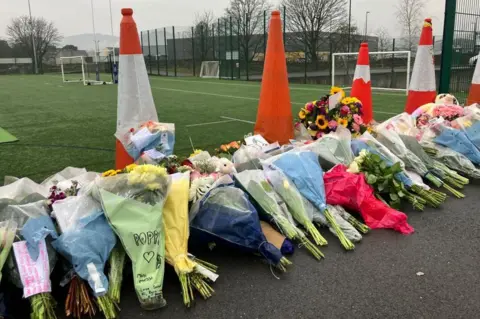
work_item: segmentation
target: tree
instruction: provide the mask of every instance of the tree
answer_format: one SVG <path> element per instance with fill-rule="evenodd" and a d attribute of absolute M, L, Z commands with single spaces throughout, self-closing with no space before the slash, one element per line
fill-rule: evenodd
<path fill-rule="evenodd" d="M 287 31 L 291 31 L 289 37 L 298 45 L 300 50 L 305 50 L 306 58 L 314 63 L 318 60 L 317 54 L 326 37 L 331 40 L 332 36 L 331 34 L 333 30 L 337 30 L 345 19 L 346 0 L 282 0 L 282 5 L 286 8 L 287 14 Z M 348 38 L 348 24 L 345 30 Z"/>
<path fill-rule="evenodd" d="M 412 51 L 415 47 L 415 43 L 420 34 L 421 26 L 422 13 L 424 8 L 424 0 L 399 0 L 396 13 L 398 22 L 406 41 L 409 50 Z"/>
<path fill-rule="evenodd" d="M 385 27 L 381 27 L 376 30 L 375 35 L 377 36 L 378 40 L 378 50 L 382 52 L 387 51 L 391 49 L 391 39 L 390 35 L 388 31 Z"/>
<path fill-rule="evenodd" d="M 214 58 L 211 54 L 214 50 L 213 46 L 214 42 L 213 37 L 215 33 L 214 28 L 215 28 L 214 23 L 215 19 L 212 11 L 204 11 L 203 13 L 199 13 L 195 14 L 194 29 L 195 53 L 201 61 L 206 61 Z M 212 58 L 209 57 L 212 56 Z"/>
<path fill-rule="evenodd" d="M 221 23 L 221 25 L 227 23 L 227 29 L 230 29 L 230 19 L 231 17 L 232 24 L 231 28 L 233 32 L 238 38 L 236 39 L 239 46 L 239 55 L 242 55 L 244 59 L 251 61 L 263 46 L 263 35 L 265 30 L 263 30 L 264 20 L 264 13 L 265 11 L 269 12 L 273 6 L 266 0 L 231 0 L 229 6 L 226 10 L 227 17 Z M 226 34 L 230 34 L 229 30 L 224 30 Z M 229 51 L 227 47 L 225 51 Z M 227 44 L 225 43 L 225 48 Z"/>
<path fill-rule="evenodd" d="M 50 45 L 54 45 L 61 41 L 62 37 L 54 24 L 41 17 L 35 17 L 31 19 L 25 15 L 13 19 L 7 27 L 7 31 L 6 32 L 12 45 L 20 47 L 24 49 L 32 59 L 32 61 L 39 63 L 40 70 L 42 66 L 42 60 Z M 35 41 L 35 45 L 37 56 L 37 61 L 34 60 L 34 52 L 32 42 L 32 36 Z"/>
<path fill-rule="evenodd" d="M 68 51 L 66 50 L 71 51 L 78 51 L 78 47 L 74 45 L 69 45 L 71 44 L 63 46 L 61 50 Z"/>

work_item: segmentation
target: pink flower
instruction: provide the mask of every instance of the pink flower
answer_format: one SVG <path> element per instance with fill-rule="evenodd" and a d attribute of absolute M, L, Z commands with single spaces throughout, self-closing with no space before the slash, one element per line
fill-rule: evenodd
<path fill-rule="evenodd" d="M 338 125 L 336 121 L 332 120 L 333 121 L 329 121 L 328 126 L 330 129 L 335 129 L 337 126 Z"/>
<path fill-rule="evenodd" d="M 359 125 L 363 124 L 363 120 L 362 117 L 357 114 L 354 114 L 353 117 L 355 123 Z"/>
<path fill-rule="evenodd" d="M 318 131 L 320 132 L 317 132 L 316 137 L 317 139 L 322 137 L 323 136 L 323 132 L 322 131 Z"/>
<path fill-rule="evenodd" d="M 345 106 L 342 106 L 340 111 L 341 115 L 345 116 L 346 115 L 348 114 L 350 110 L 348 106 L 344 105 Z"/>
<path fill-rule="evenodd" d="M 314 108 L 314 105 L 312 103 L 308 103 L 306 106 L 306 110 L 309 112 L 312 112 Z"/>
<path fill-rule="evenodd" d="M 352 127 L 355 132 L 360 132 L 360 128 L 359 124 L 355 123 L 354 124 L 353 122 Z"/>

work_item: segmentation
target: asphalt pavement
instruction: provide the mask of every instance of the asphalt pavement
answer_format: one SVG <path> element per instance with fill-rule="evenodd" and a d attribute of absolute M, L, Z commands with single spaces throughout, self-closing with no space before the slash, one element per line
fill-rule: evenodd
<path fill-rule="evenodd" d="M 435 318 L 478 318 L 480 311 L 480 249 L 480 221 L 479 202 L 480 181 L 465 188 L 466 199 L 450 199 L 439 209 L 427 209 L 423 212 L 415 212 L 406 208 L 410 223 L 415 229 L 415 233 L 406 237 L 391 230 L 372 230 L 352 252 L 344 251 L 337 240 L 326 231 L 321 231 L 329 242 L 328 247 L 322 249 L 327 258 L 319 262 L 315 260 L 303 249 L 298 249 L 290 259 L 295 265 L 286 273 L 273 275 L 269 267 L 258 257 L 218 247 L 212 251 L 196 250 L 198 257 L 218 265 L 220 277 L 214 285 L 215 295 L 208 301 L 198 299 L 193 307 L 186 309 L 183 305 L 175 272 L 170 268 L 166 273 L 164 291 L 168 304 L 166 308 L 152 312 L 141 310 L 133 286 L 131 275 L 126 275 L 122 297 L 120 318 L 193 318 L 197 319 L 208 318 Z M 21 310 L 29 309 L 18 305 L 16 319 L 27 319 L 27 313 L 21 314 Z M 58 295 L 59 309 L 63 308 L 63 297 Z"/>

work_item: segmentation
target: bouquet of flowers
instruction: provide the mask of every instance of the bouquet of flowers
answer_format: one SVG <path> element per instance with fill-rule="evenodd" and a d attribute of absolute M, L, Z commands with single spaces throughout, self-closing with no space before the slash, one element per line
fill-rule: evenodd
<path fill-rule="evenodd" d="M 72 264 L 77 275 L 88 282 L 97 301 L 99 308 L 107 319 L 116 318 L 116 306 L 108 294 L 109 283 L 104 273 L 104 268 L 110 254 L 116 243 L 116 237 L 106 220 L 100 205 L 89 195 L 80 195 L 66 198 L 53 204 L 53 209 L 62 233 L 53 243 L 54 248 Z M 70 282 L 70 287 L 66 302 L 67 315 L 72 314 L 77 317 L 83 314 L 95 314 L 93 304 L 89 301 L 88 294 L 78 280 Z M 78 290 L 83 291 L 80 295 Z"/>
<path fill-rule="evenodd" d="M 154 310 L 165 306 L 166 302 L 163 296 L 162 290 L 164 273 L 165 243 L 163 220 L 163 208 L 170 186 L 170 179 L 165 168 L 153 165 L 138 165 L 127 169 L 127 172 L 108 177 L 100 178 L 96 182 L 95 196 L 100 199 L 109 223 L 121 241 L 126 252 L 132 261 L 135 288 L 141 305 L 145 310 Z"/>
<path fill-rule="evenodd" d="M 7 220 L 0 223 L 0 283 L 2 278 L 2 269 L 9 254 L 14 239 L 16 234 L 17 226 L 16 222 L 12 220 Z"/>
<path fill-rule="evenodd" d="M 458 198 L 464 198 L 463 194 L 453 188 L 431 172 L 424 163 L 415 153 L 408 149 L 399 135 L 395 131 L 384 128 L 380 129 L 377 128 L 377 140 L 388 148 L 405 163 L 407 168 L 416 172 L 422 177 L 433 183 L 437 188 L 442 186 Z M 432 201 L 432 205 L 437 206 L 441 204 L 441 201 Z"/>
<path fill-rule="evenodd" d="M 227 157 L 225 158 L 231 159 L 234 153 L 238 150 L 239 150 L 242 144 L 241 141 L 233 141 L 227 144 L 222 144 L 219 148 L 215 149 L 215 151 L 218 157 Z"/>
<path fill-rule="evenodd" d="M 253 205 L 249 202 L 248 197 L 242 190 L 231 185 L 232 181 L 227 175 L 222 180 L 217 182 L 215 186 L 200 200 L 193 205 L 190 211 L 190 226 L 192 230 L 196 231 L 200 240 L 208 242 L 218 239 L 247 252 L 258 253 L 262 255 L 271 265 L 283 271 L 292 263 L 282 255 L 280 250 L 268 242 L 262 231 L 258 214 Z"/>
<path fill-rule="evenodd" d="M 296 152 L 292 151 L 284 154 L 274 160 L 271 165 L 280 170 L 286 175 L 297 188 L 299 193 L 312 203 L 315 207 L 323 213 L 345 249 L 350 250 L 354 249 L 353 243 L 347 238 L 334 218 L 327 208 L 326 204 L 325 191 L 323 183 L 323 172 L 317 158 L 316 154 L 310 151 L 304 151 Z M 294 191 L 292 193 L 289 181 L 285 180 L 283 184 L 284 194 L 280 193 L 287 205 L 298 203 L 300 200 L 294 198 Z M 296 206 L 300 209 L 302 206 Z"/>
<path fill-rule="evenodd" d="M 327 202 L 332 205 L 340 205 L 350 210 L 359 212 L 368 226 L 373 229 L 380 228 L 391 228 L 403 234 L 409 234 L 413 232 L 413 228 L 408 224 L 406 215 L 390 207 L 382 201 L 375 197 L 373 188 L 366 182 L 366 178 L 361 174 L 354 174 L 347 172 L 347 167 L 343 165 L 338 165 L 331 170 L 324 174 L 324 179 Z"/>
<path fill-rule="evenodd" d="M 296 227 L 294 223 L 290 218 L 290 212 L 286 211 L 285 203 L 279 203 L 280 200 L 265 177 L 262 170 L 247 170 L 235 175 L 235 177 L 258 205 L 261 209 L 258 211 L 264 214 L 271 223 L 277 226 L 280 231 L 288 238 L 292 240 L 297 240 L 310 251 L 315 258 L 320 259 L 324 256 L 318 248 L 310 242 L 303 232 Z M 301 215 L 294 218 L 309 231 L 317 244 L 326 244 L 326 241 L 315 228 L 307 216 L 304 211 L 300 211 Z M 274 171 L 268 175 L 270 181 L 275 178 Z M 295 214 L 300 210 L 290 210 Z"/>
<path fill-rule="evenodd" d="M 460 118 L 451 123 L 451 126 L 464 132 L 472 143 L 480 150 L 480 115 L 474 113 Z"/>
<path fill-rule="evenodd" d="M 119 132 L 117 129 L 116 137 L 121 142 L 128 153 L 135 161 L 145 152 L 148 154 L 151 153 L 152 157 L 158 158 L 160 152 L 164 156 L 172 155 L 175 141 L 175 127 L 173 123 L 160 123 L 156 121 L 149 121 L 151 120 L 141 123 L 137 123 L 126 132 Z"/>
<path fill-rule="evenodd" d="M 216 270 L 216 266 L 210 264 L 193 258 L 189 255 L 187 250 L 189 234 L 188 200 L 189 186 L 189 173 L 178 173 L 171 176 L 172 180 L 171 189 L 165 203 L 163 214 L 163 222 L 165 234 L 165 243 L 166 259 L 169 264 L 173 266 L 179 278 L 182 288 L 183 301 L 186 306 L 190 306 L 194 298 L 192 288 L 196 289 L 204 299 L 211 297 L 213 290 L 207 281 L 214 282 L 218 276 L 214 273 Z"/>
<path fill-rule="evenodd" d="M 464 131 L 458 130 L 441 123 L 438 123 L 431 128 L 432 132 L 433 132 L 437 135 L 433 140 L 435 143 L 449 148 L 453 150 L 466 156 L 469 160 L 475 164 L 480 164 L 480 150 L 472 142 Z"/>
<path fill-rule="evenodd" d="M 352 134 L 357 135 L 361 134 L 371 129 L 363 123 L 362 116 L 362 105 L 361 101 L 354 97 L 345 97 L 344 91 L 335 87 L 331 90 L 330 94 L 323 97 L 319 100 L 313 101 L 308 103 L 299 111 L 298 116 L 300 121 L 305 127 L 313 139 L 319 138 L 325 134 L 335 131 L 337 127 L 341 126 L 349 129 Z"/>

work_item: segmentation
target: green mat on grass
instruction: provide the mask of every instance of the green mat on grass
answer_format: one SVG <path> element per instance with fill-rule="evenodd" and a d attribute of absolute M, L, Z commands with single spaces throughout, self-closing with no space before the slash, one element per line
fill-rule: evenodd
<path fill-rule="evenodd" d="M 0 144 L 2 143 L 6 143 L 11 142 L 18 141 L 18 139 L 2 128 L 0 126 Z"/>

